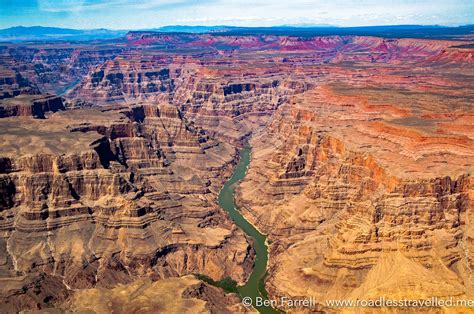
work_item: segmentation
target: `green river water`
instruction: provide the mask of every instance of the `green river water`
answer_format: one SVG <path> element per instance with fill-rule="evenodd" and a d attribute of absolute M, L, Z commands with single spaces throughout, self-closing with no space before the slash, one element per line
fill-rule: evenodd
<path fill-rule="evenodd" d="M 251 147 L 246 147 L 240 151 L 240 160 L 232 176 L 224 185 L 219 195 L 218 200 L 219 205 L 228 213 L 233 221 L 249 236 L 253 239 L 256 256 L 254 267 L 252 272 L 248 280 L 245 285 L 236 287 L 242 300 L 249 297 L 252 299 L 252 305 L 261 313 L 280 313 L 273 308 L 264 306 L 255 306 L 257 297 L 261 297 L 265 300 L 269 298 L 265 287 L 265 280 L 268 258 L 268 248 L 266 244 L 266 236 L 262 234 L 250 223 L 245 219 L 236 206 L 234 199 L 234 190 L 237 183 L 245 177 L 251 158 Z"/>

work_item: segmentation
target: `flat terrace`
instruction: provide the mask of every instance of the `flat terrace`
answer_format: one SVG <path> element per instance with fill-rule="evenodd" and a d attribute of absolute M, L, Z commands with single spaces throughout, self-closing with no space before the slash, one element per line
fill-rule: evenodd
<path fill-rule="evenodd" d="M 57 96 L 48 94 L 30 95 L 28 94 L 22 94 L 12 98 L 8 98 L 0 100 L 0 105 L 9 106 L 28 106 L 32 103 L 36 101 L 41 101 L 50 99 L 57 98 Z"/>
<path fill-rule="evenodd" d="M 117 112 L 104 112 L 93 109 L 82 109 L 80 110 L 70 110 L 53 113 L 46 119 L 36 119 L 28 117 L 13 117 L 0 119 L 0 137 L 2 140 L 0 143 L 0 156 L 11 157 L 17 157 L 30 154 L 50 154 L 57 155 L 83 152 L 91 149 L 90 144 L 102 136 L 94 131 L 84 133 L 82 132 L 71 132 L 69 128 L 80 125 L 109 125 L 115 121 L 120 121 L 126 118 L 121 114 Z"/>
<path fill-rule="evenodd" d="M 403 91 L 397 90 L 397 84 L 379 83 L 377 87 L 374 81 L 372 86 L 358 87 L 335 83 L 318 87 L 302 95 L 295 97 L 296 112 L 307 112 L 313 119 L 303 123 L 321 132 L 329 134 L 343 141 L 346 147 L 353 151 L 370 153 L 383 168 L 396 177 L 407 179 L 449 176 L 455 178 L 462 174 L 474 174 L 474 114 L 470 96 L 459 96 L 454 88 L 450 96 L 433 88 L 422 90 L 415 88 Z"/>

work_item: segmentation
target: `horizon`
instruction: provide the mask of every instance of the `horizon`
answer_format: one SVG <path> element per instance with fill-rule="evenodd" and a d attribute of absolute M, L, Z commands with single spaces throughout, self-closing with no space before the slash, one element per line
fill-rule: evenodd
<path fill-rule="evenodd" d="M 133 30 L 150 29 L 168 26 L 198 26 L 207 27 L 216 26 L 239 27 L 270 27 L 285 26 L 308 27 L 305 25 L 322 25 L 328 27 L 358 27 L 407 25 L 426 26 L 441 26 L 454 27 L 474 24 L 474 1 L 456 0 L 449 3 L 441 0 L 422 0 L 414 2 L 406 0 L 392 1 L 388 4 L 372 0 L 364 0 L 357 4 L 350 1 L 336 1 L 332 4 L 321 1 L 295 0 L 290 4 L 283 1 L 274 1 L 268 4 L 263 0 L 242 0 L 230 3 L 223 0 L 186 1 L 182 0 L 146 0 L 138 4 L 130 0 L 61 0 L 57 1 L 47 0 L 26 0 L 19 3 L 13 0 L 0 0 L 0 29 L 20 26 L 27 27 L 37 26 L 87 30 L 88 29 Z"/>
<path fill-rule="evenodd" d="M 137 313 L 335 313 L 382 311 L 396 314 L 443 311 L 464 312 L 474 307 L 474 0 L 360 0 L 356 1 L 264 0 L 137 0 L 38 0 L 0 0 L 0 254 L 0 314 L 35 312 L 124 314 Z"/>
<path fill-rule="evenodd" d="M 276 28 L 296 28 L 307 29 L 342 28 L 340 29 L 349 28 L 388 28 L 409 27 L 432 28 L 456 28 L 474 26 L 474 22 L 473 24 L 448 25 L 432 24 L 404 24 L 382 25 L 358 25 L 350 26 L 328 25 L 306 25 L 290 24 L 284 25 L 262 26 L 253 26 L 221 25 L 194 25 L 172 24 L 149 28 L 126 28 L 120 29 L 102 28 L 72 28 L 56 26 L 30 25 L 32 26 L 19 25 L 15 25 L 3 28 L 0 28 L 0 30 L 5 30 L 19 28 L 30 29 L 34 28 L 55 29 L 67 30 L 84 31 L 106 30 L 111 31 L 153 31 L 165 28 L 177 27 L 190 28 L 220 28 L 218 27 L 227 28 L 238 28 L 242 29 L 249 28 L 247 29 Z"/>

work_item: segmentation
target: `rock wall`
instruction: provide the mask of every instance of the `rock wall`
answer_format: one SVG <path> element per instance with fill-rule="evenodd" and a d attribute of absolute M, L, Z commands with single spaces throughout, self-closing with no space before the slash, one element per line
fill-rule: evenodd
<path fill-rule="evenodd" d="M 4 47 L 0 47 L 0 100 L 15 97 L 21 94 L 38 94 L 39 90 L 36 86 L 23 77 L 19 71 L 15 67 L 16 63 L 14 59 L 8 54 L 8 50 Z"/>
<path fill-rule="evenodd" d="M 45 114 L 49 112 L 54 112 L 65 109 L 62 98 L 51 95 L 39 95 L 31 96 L 21 95 L 17 97 L 3 100 L 0 100 L 0 118 L 13 117 L 26 117 L 45 118 Z"/>
<path fill-rule="evenodd" d="M 12 61 L 9 63 L 24 77 L 38 87 L 41 92 L 46 93 L 51 93 L 62 94 L 67 91 L 80 81 L 91 69 L 120 54 L 124 50 L 114 45 L 109 46 L 107 44 L 94 47 L 66 43 L 60 46 L 51 44 L 20 46 L 7 46 L 6 53 Z"/>
<path fill-rule="evenodd" d="M 227 36 L 220 34 L 173 34 L 134 32 L 113 43 L 81 43 L 10 45 L 0 47 L 0 112 L 5 118 L 0 119 L 0 244 L 1 310 L 10 311 L 60 305 L 67 309 L 90 309 L 90 299 L 120 307 L 128 300 L 108 296 L 139 291 L 152 291 L 170 278 L 201 272 L 216 280 L 229 276 L 241 283 L 248 277 L 255 256 L 250 242 L 216 204 L 216 196 L 225 178 L 229 176 L 237 157 L 237 148 L 250 138 L 253 148 L 251 168 L 237 193 L 241 211 L 270 238 L 270 265 L 267 286 L 270 296 L 315 297 L 320 303 L 315 310 L 338 311 L 324 306 L 323 300 L 338 298 L 368 299 L 383 295 L 388 298 L 473 297 L 471 278 L 473 169 L 472 52 L 468 41 L 393 39 L 352 36 L 297 37 L 293 36 Z M 207 295 L 208 286 L 191 284 L 191 289 L 173 298 L 190 297 L 198 308 L 223 310 L 242 309 Z M 64 110 L 57 100 L 32 105 L 40 92 L 50 90 L 65 96 Z M 142 282 L 145 276 L 155 283 Z M 131 311 L 141 304 L 131 304 Z"/>
<path fill-rule="evenodd" d="M 248 275 L 253 261 L 253 250 L 244 234 L 230 223 L 229 219 L 215 203 L 216 192 L 234 161 L 236 154 L 231 146 L 213 141 L 202 131 L 188 126 L 174 106 L 162 105 L 139 105 L 108 114 L 111 120 L 104 124 L 89 122 L 82 117 L 96 114 L 85 109 L 70 115 L 68 111 L 56 113 L 48 118 L 56 127 L 61 120 L 72 133 L 100 133 L 88 148 L 59 155 L 30 152 L 0 158 L 0 208 L 1 250 L 5 258 L 0 267 L 0 273 L 7 284 L 1 294 L 7 299 L 4 309 L 41 308 L 48 303 L 58 303 L 71 294 L 69 289 L 81 289 L 97 286 L 110 287 L 120 283 L 128 283 L 142 277 L 157 279 L 196 273 L 204 274 L 216 280 L 231 276 L 242 283 Z M 43 285 L 45 290 L 44 300 L 38 300 L 28 287 Z M 53 290 L 65 292 L 55 295 L 48 292 Z M 22 284 L 14 285 L 20 279 Z M 62 286 L 54 288 L 49 284 Z"/>
<path fill-rule="evenodd" d="M 159 101 L 164 100 L 169 100 L 168 94 L 172 92 L 174 88 L 174 79 L 179 73 L 177 70 L 169 68 L 169 61 L 167 57 L 162 58 L 153 56 L 149 57 L 145 57 L 140 54 L 130 53 L 106 62 L 89 73 L 86 79 L 69 93 L 69 97 L 81 96 L 79 98 L 84 101 L 104 103 L 123 102 L 141 100 Z"/>
<path fill-rule="evenodd" d="M 423 140 L 415 136 L 424 126 L 408 127 L 399 135 L 404 141 L 379 131 L 376 136 L 363 134 L 369 130 L 358 125 L 369 126 L 371 120 L 378 116 L 377 124 L 390 125 L 387 111 L 364 111 L 360 104 L 354 103 L 349 107 L 346 98 L 331 98 L 316 89 L 292 100 L 278 109 L 271 124 L 252 139 L 253 152 L 250 170 L 239 191 L 239 205 L 247 217 L 269 236 L 272 242 L 270 254 L 270 274 L 267 287 L 273 297 L 288 296 L 311 296 L 319 301 L 318 309 L 332 311 L 337 309 L 325 308 L 324 301 L 334 299 L 375 299 L 383 295 L 386 299 L 422 299 L 434 296 L 441 298 L 472 298 L 473 285 L 471 281 L 473 240 L 471 223 L 472 219 L 474 186 L 471 176 L 472 164 L 458 161 L 472 160 L 471 139 L 464 143 L 458 135 L 450 134 L 442 138 L 424 129 Z M 432 160 L 437 155 L 447 167 L 437 168 Z M 439 150 L 421 144 L 436 141 Z M 431 105 L 422 110 L 436 110 Z M 399 101 L 398 106 L 403 107 L 404 103 Z M 444 148 L 450 155 L 448 160 Z"/>

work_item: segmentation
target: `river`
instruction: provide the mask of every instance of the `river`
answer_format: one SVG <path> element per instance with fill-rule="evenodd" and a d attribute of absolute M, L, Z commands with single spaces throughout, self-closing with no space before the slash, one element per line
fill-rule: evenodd
<path fill-rule="evenodd" d="M 240 151 L 240 160 L 232 176 L 224 185 L 219 195 L 218 200 L 219 205 L 227 212 L 236 225 L 242 229 L 245 233 L 253 239 L 254 246 L 256 253 L 254 268 L 247 282 L 242 286 L 238 286 L 237 290 L 242 300 L 249 297 L 252 299 L 252 305 L 261 313 L 280 313 L 271 307 L 261 306 L 255 306 L 257 297 L 261 297 L 264 300 L 268 300 L 268 294 L 265 288 L 265 281 L 268 258 L 268 248 L 266 244 L 266 236 L 262 234 L 249 222 L 245 219 L 236 206 L 234 198 L 234 190 L 237 183 L 245 177 L 251 158 L 251 147 L 246 147 Z"/>

